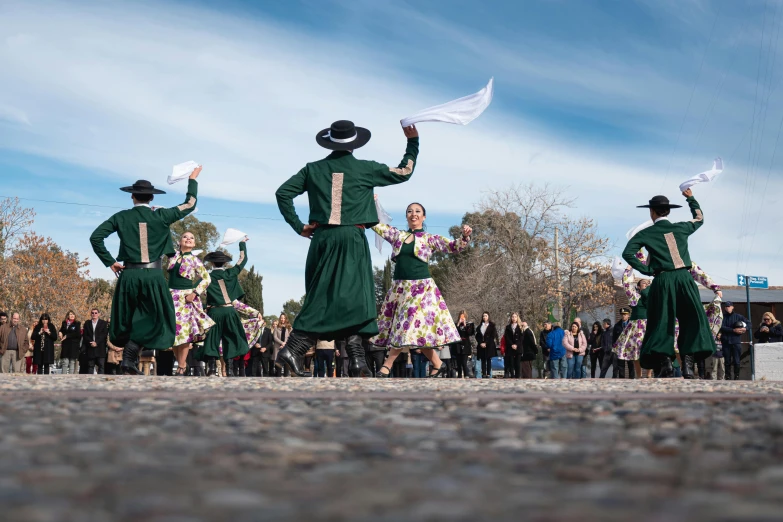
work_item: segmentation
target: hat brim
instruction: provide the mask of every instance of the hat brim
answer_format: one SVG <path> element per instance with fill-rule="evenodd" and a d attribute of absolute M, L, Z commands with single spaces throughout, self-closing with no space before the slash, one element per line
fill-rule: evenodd
<path fill-rule="evenodd" d="M 682 205 L 671 204 L 663 205 L 650 205 L 649 204 L 645 205 L 637 206 L 637 208 L 667 208 L 671 209 L 676 208 L 682 208 Z"/>
<path fill-rule="evenodd" d="M 166 194 L 165 191 L 154 188 L 145 189 L 135 188 L 132 186 L 125 187 L 121 187 L 120 190 L 126 192 L 134 194 L 149 194 L 153 195 L 158 194 Z"/>
<path fill-rule="evenodd" d="M 344 150 L 355 150 L 367 144 L 371 137 L 371 133 L 368 129 L 360 127 L 355 127 L 356 133 L 356 138 L 350 142 L 342 143 L 331 141 L 328 137 L 330 129 L 327 128 L 319 132 L 316 136 L 316 142 L 322 147 L 331 150 L 339 151 Z"/>

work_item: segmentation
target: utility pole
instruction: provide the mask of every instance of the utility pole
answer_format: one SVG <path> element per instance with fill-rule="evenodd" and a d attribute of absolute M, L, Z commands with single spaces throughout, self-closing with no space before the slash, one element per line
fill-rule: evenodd
<path fill-rule="evenodd" d="M 557 284 L 556 293 L 557 297 L 556 298 L 555 313 L 552 314 L 558 319 L 562 321 L 564 312 L 561 305 L 562 303 L 562 295 L 561 282 L 559 274 L 559 231 L 558 227 L 555 227 L 554 243 L 555 255 L 555 275 Z"/>

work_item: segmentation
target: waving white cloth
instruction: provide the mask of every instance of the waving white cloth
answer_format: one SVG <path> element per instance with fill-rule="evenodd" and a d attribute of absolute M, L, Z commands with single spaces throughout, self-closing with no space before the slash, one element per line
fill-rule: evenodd
<path fill-rule="evenodd" d="M 232 228 L 228 228 L 225 233 L 222 241 L 220 244 L 220 246 L 224 247 L 232 244 L 242 240 L 248 235 L 243 232 Z"/>
<path fill-rule="evenodd" d="M 167 181 L 170 185 L 186 179 L 188 178 L 195 168 L 196 169 L 199 165 L 194 161 L 188 161 L 183 163 L 179 164 L 173 166 L 172 174 L 168 176 Z"/>
<path fill-rule="evenodd" d="M 710 182 L 723 171 L 723 160 L 719 157 L 714 159 L 712 169 L 698 174 L 688 179 L 679 186 L 680 191 L 682 192 L 699 183 Z"/>
<path fill-rule="evenodd" d="M 463 125 L 466 125 L 482 114 L 489 105 L 492 100 L 494 87 L 494 78 L 491 78 L 486 86 L 477 93 L 436 106 L 425 109 L 412 116 L 405 118 L 401 120 L 401 125 L 405 127 L 422 122 L 440 122 Z"/>
<path fill-rule="evenodd" d="M 375 199 L 375 204 L 378 217 L 380 224 L 391 224 L 392 218 L 385 210 L 382 206 L 377 195 Z M 384 239 L 379 235 L 375 233 L 375 245 L 379 252 L 382 253 L 382 247 L 384 243 Z"/>
<path fill-rule="evenodd" d="M 611 268 L 611 272 L 613 277 L 617 280 L 621 280 L 624 273 L 628 266 L 628 265 L 623 259 L 619 257 L 615 257 L 612 263 Z"/>
<path fill-rule="evenodd" d="M 629 240 L 635 235 L 642 230 L 646 229 L 654 224 L 652 220 L 648 220 L 643 223 L 629 230 L 626 234 L 626 238 Z"/>

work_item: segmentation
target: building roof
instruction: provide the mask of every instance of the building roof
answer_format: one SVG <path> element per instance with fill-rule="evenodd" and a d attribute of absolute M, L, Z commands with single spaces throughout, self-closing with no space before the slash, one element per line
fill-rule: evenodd
<path fill-rule="evenodd" d="M 751 303 L 783 303 L 783 289 L 778 288 L 765 290 L 759 289 L 750 289 L 750 299 Z M 740 289 L 735 289 L 723 287 L 722 292 L 723 296 L 722 301 L 731 301 L 737 303 L 746 303 L 746 291 L 744 288 Z M 711 290 L 699 287 L 700 296 L 703 303 L 713 302 L 714 294 Z"/>

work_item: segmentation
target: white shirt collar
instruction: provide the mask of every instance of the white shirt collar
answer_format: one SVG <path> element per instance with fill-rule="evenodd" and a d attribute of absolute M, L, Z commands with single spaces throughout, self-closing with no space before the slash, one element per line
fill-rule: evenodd
<path fill-rule="evenodd" d="M 660 221 L 664 220 L 669 221 L 669 218 L 665 216 L 657 218 L 654 222 L 654 224 Z"/>
<path fill-rule="evenodd" d="M 214 267 L 208 272 L 217 271 L 221 271 L 226 270 L 226 267 Z"/>
<path fill-rule="evenodd" d="M 133 208 L 143 206 L 149 208 L 151 208 L 149 204 L 147 203 L 135 203 Z"/>

